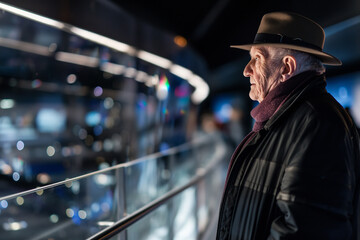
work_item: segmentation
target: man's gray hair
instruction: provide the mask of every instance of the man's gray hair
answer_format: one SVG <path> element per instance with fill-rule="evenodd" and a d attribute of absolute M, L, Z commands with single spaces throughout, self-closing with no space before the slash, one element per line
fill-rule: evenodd
<path fill-rule="evenodd" d="M 294 57 L 296 59 L 297 63 L 297 70 L 296 70 L 298 73 L 310 70 L 314 70 L 315 71 L 319 74 L 325 73 L 325 68 L 323 64 L 319 59 L 314 56 L 310 54 L 290 49 L 269 47 L 269 51 L 273 53 L 273 58 L 277 63 L 278 61 L 277 60 L 281 61 L 285 56 L 290 55 Z"/>

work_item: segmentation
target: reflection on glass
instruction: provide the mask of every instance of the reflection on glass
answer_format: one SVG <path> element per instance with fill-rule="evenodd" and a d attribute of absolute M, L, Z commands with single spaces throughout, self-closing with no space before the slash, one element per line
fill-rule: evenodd
<path fill-rule="evenodd" d="M 211 151 L 198 157 L 190 148 L 169 155 L 169 150 L 192 139 L 187 130 L 194 87 L 202 84 L 202 80 L 191 71 L 169 60 L 144 51 L 136 51 L 132 47 L 74 27 L 66 32 L 49 26 L 57 23 L 49 21 L 46 25 L 31 21 L 39 16 L 29 14 L 26 18 L 1 11 L 0 32 L 0 111 L 0 236 L 10 239 L 85 239 L 145 206 L 175 188 L 187 183 L 210 158 Z M 161 219 L 151 226 L 139 223 L 123 233 L 129 236 L 157 236 L 166 239 L 172 236 L 176 239 L 185 233 L 188 239 L 194 239 L 198 232 L 197 203 L 197 186 L 193 186 L 153 213 Z M 33 189 L 13 197 L 6 196 Z M 113 50 L 123 47 L 124 51 Z M 202 91 L 208 91 L 207 85 Z"/>

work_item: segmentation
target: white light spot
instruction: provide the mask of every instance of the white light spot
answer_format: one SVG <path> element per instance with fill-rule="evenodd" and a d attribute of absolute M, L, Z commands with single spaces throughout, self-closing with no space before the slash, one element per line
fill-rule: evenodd
<path fill-rule="evenodd" d="M 78 213 L 79 218 L 82 219 L 86 219 L 87 215 L 86 211 L 82 210 L 81 209 Z"/>
<path fill-rule="evenodd" d="M 55 148 L 52 146 L 48 146 L 46 151 L 48 156 L 51 157 L 55 155 Z"/>
<path fill-rule="evenodd" d="M 53 223 L 57 223 L 59 220 L 59 219 L 58 215 L 54 214 L 53 213 L 50 217 L 50 221 Z"/>
<path fill-rule="evenodd" d="M 67 81 L 70 85 L 71 84 L 75 83 L 77 79 L 76 75 L 74 74 L 70 74 L 69 76 L 68 74 Z"/>
<path fill-rule="evenodd" d="M 19 181 L 20 179 L 20 174 L 18 172 L 14 172 L 12 176 L 14 181 Z"/>
<path fill-rule="evenodd" d="M 104 103 L 103 103 L 105 108 L 108 109 L 112 108 L 114 104 L 114 103 L 113 99 L 109 97 L 107 97 L 106 99 L 105 97 Z"/>
<path fill-rule="evenodd" d="M 67 208 L 69 209 L 66 209 L 66 215 L 70 218 L 72 218 L 74 216 L 74 212 L 71 208 Z"/>
<path fill-rule="evenodd" d="M 22 141 L 18 141 L 16 145 L 17 149 L 20 151 L 24 149 L 24 142 Z"/>
<path fill-rule="evenodd" d="M 10 109 L 14 107 L 15 103 L 16 102 L 12 99 L 4 99 L 0 101 L 0 108 L 3 109 Z"/>
<path fill-rule="evenodd" d="M 8 202 L 6 200 L 2 200 L 0 203 L 1 207 L 5 209 L 6 208 L 8 207 Z"/>
<path fill-rule="evenodd" d="M 18 205 L 23 205 L 24 203 L 24 198 L 19 196 L 19 197 L 16 198 L 16 201 Z"/>

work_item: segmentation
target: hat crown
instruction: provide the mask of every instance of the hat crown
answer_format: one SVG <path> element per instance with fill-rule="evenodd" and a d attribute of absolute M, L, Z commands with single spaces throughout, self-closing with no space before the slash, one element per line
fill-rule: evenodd
<path fill-rule="evenodd" d="M 294 39 L 303 41 L 307 43 L 311 44 L 323 49 L 325 38 L 325 34 L 323 28 L 318 24 L 310 19 L 298 14 L 293 13 L 281 12 L 273 12 L 264 15 L 262 19 L 259 27 L 257 33 L 262 33 L 279 35 Z"/>

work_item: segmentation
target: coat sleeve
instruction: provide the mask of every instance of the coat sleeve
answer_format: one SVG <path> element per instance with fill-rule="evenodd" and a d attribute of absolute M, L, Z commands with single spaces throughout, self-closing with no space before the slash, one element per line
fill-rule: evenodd
<path fill-rule="evenodd" d="M 280 186 L 280 190 L 277 196 L 277 204 L 280 210 L 281 215 L 273 221 L 269 238 L 278 240 L 303 239 L 309 240 L 314 239 L 325 239 L 329 240 L 336 239 L 352 239 L 353 231 L 351 221 L 353 212 L 352 203 L 354 196 L 355 179 L 354 166 L 354 146 L 348 131 L 341 120 L 331 123 L 317 119 L 311 119 L 307 124 L 300 129 L 296 139 L 293 139 L 293 148 L 288 152 L 286 162 L 287 162 Z"/>

